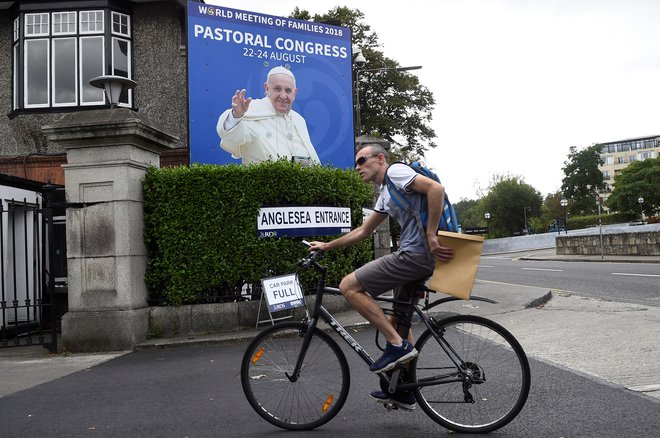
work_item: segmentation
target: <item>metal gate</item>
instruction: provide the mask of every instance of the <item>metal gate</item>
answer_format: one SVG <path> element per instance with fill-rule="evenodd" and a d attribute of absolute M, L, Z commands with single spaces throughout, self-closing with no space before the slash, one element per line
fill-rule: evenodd
<path fill-rule="evenodd" d="M 3 200 L 0 209 L 0 348 L 43 345 L 52 352 L 57 351 L 57 327 L 54 290 L 55 280 L 49 268 L 53 259 L 53 239 L 54 233 L 52 208 L 23 199 L 22 201 L 12 200 Z"/>

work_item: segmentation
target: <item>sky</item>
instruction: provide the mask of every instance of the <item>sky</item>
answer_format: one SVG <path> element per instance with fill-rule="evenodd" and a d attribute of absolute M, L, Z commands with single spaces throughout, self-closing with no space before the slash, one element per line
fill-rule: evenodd
<path fill-rule="evenodd" d="M 414 71 L 421 83 L 432 91 L 436 100 L 431 125 L 436 134 L 436 148 L 426 153 L 426 164 L 436 170 L 453 202 L 463 199 L 477 199 L 486 194 L 494 176 L 508 174 L 520 177 L 544 196 L 559 190 L 564 176 L 562 170 L 571 146 L 581 149 L 599 143 L 660 134 L 660 0 L 408 0 L 404 2 L 370 0 L 328 1 L 206 0 L 206 3 L 273 15 L 288 16 L 297 6 L 310 12 L 322 14 L 337 6 L 346 6 L 364 12 L 365 20 L 378 35 L 381 51 L 402 66 L 422 65 L 423 69 Z"/>

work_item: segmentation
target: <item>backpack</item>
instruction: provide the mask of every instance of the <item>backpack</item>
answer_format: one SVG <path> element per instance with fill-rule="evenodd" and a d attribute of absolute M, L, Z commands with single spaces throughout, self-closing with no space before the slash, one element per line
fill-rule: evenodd
<path fill-rule="evenodd" d="M 438 230 L 443 231 L 458 232 L 460 228 L 454 209 L 445 192 L 444 204 L 441 214 Z M 410 212 L 412 206 L 410 202 L 394 184 L 386 173 L 385 178 L 386 184 L 391 197 L 398 206 L 406 211 Z M 417 212 L 412 212 L 416 218 L 421 233 L 425 235 L 426 226 L 428 221 L 428 206 L 426 196 L 422 202 L 421 211 Z M 414 171 L 435 181 L 440 183 L 439 177 L 432 171 L 426 167 L 422 166 L 417 160 L 409 165 Z"/>

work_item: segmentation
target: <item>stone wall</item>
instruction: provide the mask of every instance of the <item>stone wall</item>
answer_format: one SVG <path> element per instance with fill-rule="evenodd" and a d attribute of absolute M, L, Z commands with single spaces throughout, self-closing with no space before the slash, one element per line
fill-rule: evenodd
<path fill-rule="evenodd" d="M 660 232 L 656 231 L 649 231 L 646 232 L 610 233 L 602 235 L 603 243 L 603 251 L 604 255 L 660 255 Z M 561 255 L 601 255 L 600 234 L 592 234 L 590 235 L 565 235 L 557 237 L 556 242 L 556 254 Z"/>
<path fill-rule="evenodd" d="M 265 300 L 263 302 L 255 301 L 247 301 L 231 303 L 152 307 L 150 308 L 149 327 L 150 335 L 157 337 L 167 337 L 229 332 L 247 329 L 255 329 L 257 320 L 264 321 L 270 319 Z M 324 295 L 323 300 L 323 306 L 332 314 L 350 309 L 348 302 L 341 296 Z M 304 306 L 295 309 L 274 313 L 273 318 L 293 316 L 292 321 L 300 321 L 305 313 Z M 307 305 L 311 310 L 315 301 L 315 296 L 306 296 Z"/>

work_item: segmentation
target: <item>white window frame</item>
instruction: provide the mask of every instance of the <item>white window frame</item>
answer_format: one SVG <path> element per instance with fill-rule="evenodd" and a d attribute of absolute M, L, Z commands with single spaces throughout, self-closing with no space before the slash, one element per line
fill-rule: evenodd
<path fill-rule="evenodd" d="M 14 44 L 13 49 L 13 109 L 18 109 L 19 105 L 19 88 L 18 83 L 19 83 L 18 79 L 19 75 L 18 69 L 19 63 L 19 44 Z"/>
<path fill-rule="evenodd" d="M 80 11 L 78 17 L 79 22 L 78 26 L 80 35 L 102 34 L 105 30 L 105 15 L 103 10 L 86 10 L 84 11 Z M 96 20 L 96 15 L 100 13 L 102 18 L 100 22 L 100 29 L 89 30 L 83 30 L 83 17 L 88 17 L 92 14 L 95 14 L 95 19 L 94 23 L 98 23 Z"/>
<path fill-rule="evenodd" d="M 132 15 L 115 11 L 108 7 L 98 7 L 94 9 L 72 10 L 64 10 L 57 8 L 47 11 L 31 11 L 20 14 L 13 19 L 12 34 L 13 39 L 12 50 L 14 62 L 12 66 L 13 92 L 12 110 L 19 111 L 23 109 L 41 109 L 67 107 L 105 106 L 107 102 L 101 89 L 99 94 L 82 81 L 91 79 L 82 77 L 86 58 L 90 69 L 87 75 L 103 74 L 114 71 L 118 56 L 124 61 L 124 55 L 116 54 L 116 43 L 127 45 L 126 64 L 122 66 L 122 77 L 125 73 L 132 80 Z M 126 107 L 133 107 L 132 90 L 128 90 L 128 101 L 119 105 Z M 64 102 L 57 102 L 58 73 L 61 87 L 60 97 L 72 101 Z M 71 56 L 76 60 L 72 72 L 68 64 Z M 73 39 L 75 45 L 64 50 L 64 45 L 68 46 Z M 71 94 L 70 82 L 75 82 L 75 88 Z M 85 97 L 95 99 L 94 101 L 82 101 Z M 56 65 L 59 53 L 60 65 Z M 36 97 L 40 103 L 34 103 Z M 83 22 L 88 30 L 83 29 Z M 94 44 L 88 41 L 94 39 Z M 42 85 L 42 80 L 48 81 Z M 87 48 L 85 53 L 83 47 Z"/>
<path fill-rule="evenodd" d="M 37 37 L 49 36 L 50 22 L 50 13 L 46 12 L 47 13 L 35 13 L 25 14 L 25 27 L 24 36 L 32 38 Z M 40 30 L 39 32 L 32 33 L 28 33 L 29 26 L 39 26 Z M 46 17 L 46 23 L 40 21 L 38 25 L 34 23 L 30 24 L 31 19 L 38 17 L 43 20 Z M 43 30 L 45 25 L 45 33 Z"/>
<path fill-rule="evenodd" d="M 20 18 L 18 17 L 14 19 L 13 26 L 13 42 L 17 42 L 19 40 L 20 34 Z"/>
<path fill-rule="evenodd" d="M 77 35 L 78 18 L 77 14 L 74 10 L 73 12 L 69 11 L 59 11 L 52 13 L 51 22 L 51 32 L 52 36 Z M 56 23 L 55 22 L 55 17 L 67 17 L 74 16 L 73 23 L 73 31 L 60 31 L 56 32 L 55 27 Z M 63 23 L 60 21 L 60 25 Z M 67 24 L 69 23 L 67 20 Z"/>
<path fill-rule="evenodd" d="M 110 21 L 111 29 L 111 33 L 114 35 L 123 36 L 129 38 L 131 37 L 131 20 L 129 15 L 123 14 L 118 12 L 112 11 L 111 14 L 111 23 Z M 116 32 L 114 29 L 115 20 L 116 16 L 119 20 L 118 21 L 121 30 L 122 23 L 121 20 L 126 19 L 127 33 L 120 32 Z"/>
<path fill-rule="evenodd" d="M 64 38 L 55 38 L 51 40 L 51 62 L 50 67 L 52 79 L 51 81 L 52 85 L 52 95 L 51 99 L 52 107 L 67 107 L 78 106 L 78 90 L 79 84 L 78 77 L 79 73 L 78 68 L 78 42 L 75 36 Z M 68 40 L 73 41 L 75 65 L 74 68 L 74 93 L 75 97 L 73 102 L 66 102 L 60 103 L 56 102 L 56 68 L 55 68 L 57 53 L 55 46 L 57 42 Z"/>
<path fill-rule="evenodd" d="M 29 65 L 28 60 L 29 54 L 28 45 L 33 42 L 44 41 L 46 42 L 47 56 L 46 64 L 50 67 L 50 38 L 32 38 L 25 41 L 24 52 L 24 70 L 23 74 L 24 80 L 24 108 L 47 108 L 51 106 L 50 98 L 51 92 L 51 75 L 50 68 L 48 68 L 46 82 L 46 91 L 47 101 L 45 104 L 41 103 L 37 104 L 28 104 L 29 93 L 27 91 L 30 87 L 28 80 L 28 73 Z"/>
<path fill-rule="evenodd" d="M 101 89 L 102 95 L 102 100 L 98 101 L 84 101 L 84 95 L 83 90 L 85 86 L 82 82 L 83 77 L 83 73 L 82 71 L 84 63 L 84 53 L 81 47 L 84 40 L 93 39 L 100 39 L 102 42 L 101 47 L 105 48 L 105 37 L 102 35 L 96 35 L 92 36 L 79 37 L 78 40 L 79 47 L 78 48 L 79 57 L 78 76 L 78 86 L 80 91 L 79 98 L 80 106 L 102 105 L 106 105 L 105 99 L 105 95 Z M 102 59 L 103 60 L 102 71 L 105 72 L 106 70 L 106 61 L 105 54 L 103 54 Z"/>

